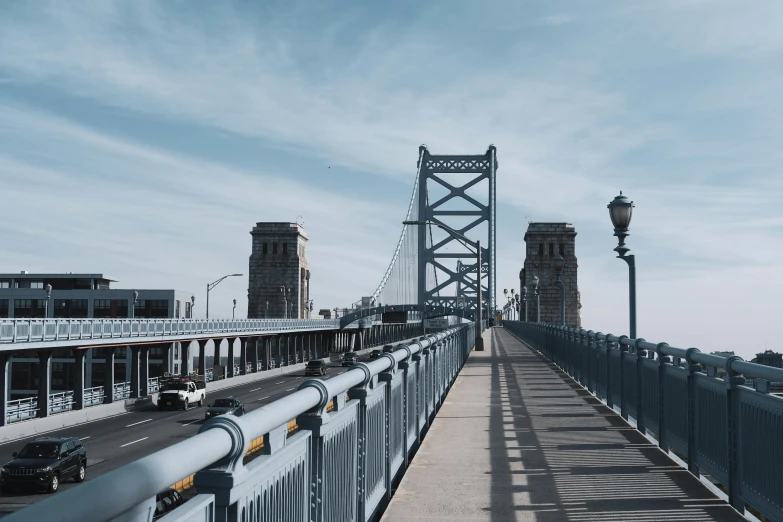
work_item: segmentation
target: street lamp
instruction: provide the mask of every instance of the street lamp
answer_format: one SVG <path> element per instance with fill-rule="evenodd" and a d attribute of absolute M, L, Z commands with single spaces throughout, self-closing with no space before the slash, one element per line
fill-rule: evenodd
<path fill-rule="evenodd" d="M 521 304 L 520 295 L 516 293 L 515 297 L 516 303 L 517 304 L 516 309 L 517 320 L 519 321 L 520 319 L 520 312 Z"/>
<path fill-rule="evenodd" d="M 288 310 L 286 294 L 286 288 L 283 286 L 281 286 L 280 289 L 282 295 L 283 303 L 283 319 L 287 319 L 287 310 Z"/>
<path fill-rule="evenodd" d="M 235 311 L 237 300 L 235 299 L 233 299 L 233 300 L 232 319 L 236 318 L 235 317 Z"/>
<path fill-rule="evenodd" d="M 265 303 L 265 317 L 263 318 L 267 319 L 268 317 L 269 302 L 267 300 Z"/>
<path fill-rule="evenodd" d="M 560 322 L 561 326 L 565 326 L 565 287 L 561 278 L 565 262 L 564 258 L 558 254 L 552 257 L 553 266 L 555 271 L 555 283 L 560 289 Z"/>
<path fill-rule="evenodd" d="M 52 286 L 50 283 L 45 286 L 45 290 L 47 294 L 47 297 L 45 303 L 45 318 L 49 317 L 48 309 L 51 298 Z"/>
<path fill-rule="evenodd" d="M 483 324 L 482 273 L 481 249 L 479 240 L 474 242 L 455 230 L 443 224 L 430 221 L 404 221 L 403 225 L 430 225 L 434 224 L 440 228 L 448 232 L 463 243 L 468 248 L 475 248 L 475 252 L 477 261 L 477 323 L 475 345 L 475 351 L 484 351 L 484 346 L 482 334 Z"/>
<path fill-rule="evenodd" d="M 135 309 L 138 298 L 139 293 L 135 290 L 132 295 L 133 295 L 133 303 L 131 309 L 131 318 L 135 318 Z"/>
<path fill-rule="evenodd" d="M 512 305 L 512 320 L 514 320 L 513 313 L 513 307 L 515 303 L 514 299 L 515 291 L 513 288 L 510 291 L 510 301 Z"/>
<path fill-rule="evenodd" d="M 194 312 L 195 300 L 195 296 L 191 296 L 191 312 L 190 316 L 191 319 L 194 318 Z"/>
<path fill-rule="evenodd" d="M 528 323 L 528 314 L 527 299 L 526 294 L 527 296 L 527 288 L 526 286 L 522 286 L 522 301 L 524 305 L 524 321 Z"/>
<path fill-rule="evenodd" d="M 631 220 L 634 205 L 620 190 L 620 195 L 607 205 L 612 223 L 615 231 L 614 235 L 618 237 L 618 246 L 613 249 L 618 253 L 617 257 L 624 260 L 629 265 L 629 302 L 630 324 L 630 338 L 636 339 L 636 286 L 635 255 L 627 255 L 630 249 L 625 244 L 625 239 L 629 234 L 628 230 Z"/>
<path fill-rule="evenodd" d="M 536 299 L 536 304 L 537 320 L 536 322 L 540 323 L 540 307 L 539 284 L 539 278 L 536 276 L 534 276 L 531 282 L 531 286 L 533 287 L 534 292 L 534 296 Z"/>
<path fill-rule="evenodd" d="M 206 312 L 206 319 L 210 318 L 209 317 L 209 294 L 210 290 L 217 286 L 221 282 L 225 279 L 229 277 L 238 277 L 244 274 L 230 274 L 222 277 L 212 283 L 207 284 Z"/>

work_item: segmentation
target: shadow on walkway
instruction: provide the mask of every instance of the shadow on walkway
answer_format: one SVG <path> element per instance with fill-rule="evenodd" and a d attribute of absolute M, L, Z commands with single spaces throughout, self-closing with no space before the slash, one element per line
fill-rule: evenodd
<path fill-rule="evenodd" d="M 564 521 L 741 521 L 745 519 L 618 416 L 536 352 L 499 327 L 487 332 L 487 351 L 472 353 L 387 509 L 382 521 L 469 520 L 498 522 L 515 521 L 559 522 Z"/>

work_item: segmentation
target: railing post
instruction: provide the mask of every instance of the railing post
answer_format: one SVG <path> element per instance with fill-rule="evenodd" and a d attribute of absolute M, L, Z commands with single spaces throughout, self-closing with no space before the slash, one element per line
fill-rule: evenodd
<path fill-rule="evenodd" d="M 666 372 L 666 364 L 670 362 L 670 357 L 664 354 L 662 350 L 670 345 L 666 343 L 659 343 L 656 347 L 656 352 L 658 359 L 658 376 L 659 384 L 658 388 L 659 392 L 659 435 L 658 439 L 661 450 L 668 453 L 669 449 L 666 423 L 666 402 L 665 398 Z"/>
<path fill-rule="evenodd" d="M 698 460 L 697 456 L 698 452 L 698 440 L 696 436 L 696 399 L 697 389 L 696 374 L 702 370 L 701 366 L 692 360 L 692 355 L 700 351 L 696 348 L 690 348 L 686 350 L 685 358 L 687 365 L 688 374 L 687 379 L 687 406 L 688 438 L 687 442 L 688 446 L 687 458 L 688 470 L 698 477 L 699 473 Z"/>
<path fill-rule="evenodd" d="M 8 405 L 9 395 L 8 391 L 10 362 L 11 357 L 9 353 L 5 352 L 0 354 L 0 426 L 5 426 L 8 422 Z"/>
<path fill-rule="evenodd" d="M 626 421 L 628 420 L 627 401 L 625 390 L 625 360 L 627 356 L 628 346 L 622 343 L 623 339 L 628 339 L 626 335 L 621 335 L 618 341 L 620 368 L 620 403 L 621 415 Z"/>
<path fill-rule="evenodd" d="M 610 356 L 613 344 L 610 340 L 611 334 L 607 334 L 603 342 L 603 349 L 605 373 L 605 387 L 604 387 L 606 396 L 605 398 L 607 406 L 611 409 L 614 409 L 614 404 L 612 400 L 612 375 L 610 361 Z M 599 369 L 599 376 L 600 374 L 600 367 Z"/>
<path fill-rule="evenodd" d="M 52 351 L 48 350 L 43 350 L 38 352 L 39 364 L 39 376 L 38 397 L 37 408 L 38 406 L 37 418 L 47 417 L 49 415 L 51 387 L 51 365 Z"/>
<path fill-rule="evenodd" d="M 74 352 L 74 403 L 72 407 L 75 410 L 80 410 L 84 408 L 85 373 L 85 362 L 86 350 L 82 349 L 75 349 Z"/>
<path fill-rule="evenodd" d="M 726 361 L 724 380 L 726 387 L 726 396 L 728 439 L 728 491 L 729 503 L 742 514 L 745 509 L 745 503 L 740 494 L 740 473 L 739 461 L 740 457 L 739 436 L 739 400 L 737 386 L 745 384 L 745 378 L 732 369 L 732 363 L 736 361 L 742 361 L 741 357 L 735 355 L 729 357 Z"/>
<path fill-rule="evenodd" d="M 104 371 L 104 403 L 107 404 L 114 402 L 114 383 L 115 377 L 114 372 L 115 346 L 104 347 L 105 354 Z"/>
<path fill-rule="evenodd" d="M 140 377 L 140 397 L 147 397 L 149 394 L 149 357 L 150 345 L 144 345 L 140 347 L 139 369 Z"/>
<path fill-rule="evenodd" d="M 591 330 L 587 332 L 585 355 L 587 364 L 586 373 L 586 386 L 591 393 L 595 393 L 593 365 L 594 354 L 593 354 L 595 342 L 595 332 Z"/>
<path fill-rule="evenodd" d="M 636 414 L 637 430 L 646 435 L 646 428 L 644 420 L 643 391 L 644 360 L 647 358 L 647 352 L 639 347 L 641 342 L 647 342 L 642 338 L 637 338 L 634 342 L 634 346 L 636 358 L 636 365 L 635 369 L 636 373 L 636 398 L 637 410 Z"/>

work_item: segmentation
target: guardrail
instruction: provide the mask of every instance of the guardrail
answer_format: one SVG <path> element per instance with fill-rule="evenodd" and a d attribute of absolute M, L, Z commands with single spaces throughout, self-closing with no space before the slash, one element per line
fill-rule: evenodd
<path fill-rule="evenodd" d="M 208 420 L 195 436 L 28 507 L 7 516 L 7 522 L 43 521 L 68 519 L 83 522 L 101 522 L 109 520 L 149 521 L 154 511 L 156 494 L 192 475 L 198 495 L 162 518 L 161 522 L 229 520 L 234 521 L 285 520 L 323 522 L 327 521 L 370 520 L 390 494 L 393 481 L 406 467 L 411 456 L 475 343 L 473 323 L 426 336 L 368 363 L 359 363 L 349 370 L 328 380 L 313 379 L 303 382 L 298 391 L 240 417 L 220 416 Z M 246 463 L 244 458 L 254 444 L 258 456 Z"/>
<path fill-rule="evenodd" d="M 31 397 L 27 398 L 7 401 L 6 422 L 8 424 L 37 417 L 37 413 L 38 409 L 37 405 L 38 401 L 36 397 Z"/>
<path fill-rule="evenodd" d="M 89 407 L 99 405 L 104 403 L 105 394 L 105 390 L 103 386 L 87 388 L 84 391 L 84 407 Z"/>
<path fill-rule="evenodd" d="M 686 462 L 689 470 L 697 476 L 704 471 L 727 492 L 730 503 L 742 513 L 748 506 L 771 520 L 783 520 L 783 397 L 768 394 L 771 382 L 783 382 L 783 369 L 746 362 L 739 356 L 724 357 L 703 353 L 696 348 L 683 349 L 644 340 L 546 324 L 504 321 L 506 328 L 546 356 L 610 407 L 619 409 L 623 417 L 635 419 L 637 429 L 655 438 L 663 451 L 672 450 Z"/>
<path fill-rule="evenodd" d="M 147 389 L 149 394 L 153 393 L 158 392 L 159 388 L 160 388 L 159 377 L 151 377 L 153 378 L 148 378 L 148 384 Z"/>
<path fill-rule="evenodd" d="M 306 330 L 339 329 L 339 319 L 271 319 L 267 320 L 247 319 L 226 320 L 216 319 L 22 319 L 1 319 L 0 324 L 0 343 L 16 343 L 50 341 L 60 341 L 192 335 L 219 333 L 235 333 L 276 330 Z"/>
<path fill-rule="evenodd" d="M 49 395 L 49 413 L 52 414 L 71 410 L 74 403 L 74 395 L 73 391 L 66 391 Z"/>
<path fill-rule="evenodd" d="M 120 382 L 114 384 L 113 387 L 114 400 L 122 400 L 130 398 L 130 382 Z"/>

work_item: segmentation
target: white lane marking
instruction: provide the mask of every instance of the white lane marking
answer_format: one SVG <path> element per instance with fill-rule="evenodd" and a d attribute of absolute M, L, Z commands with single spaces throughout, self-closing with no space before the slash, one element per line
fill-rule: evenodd
<path fill-rule="evenodd" d="M 144 438 L 124 444 L 119 446 L 120 448 L 124 447 L 140 442 L 149 438 L 150 437 L 144 437 Z"/>
<path fill-rule="evenodd" d="M 258 400 L 263 400 L 268 398 L 271 396 L 265 396 L 267 397 L 263 397 L 260 399 Z"/>
<path fill-rule="evenodd" d="M 84 437 L 79 437 L 80 440 L 85 440 L 91 438 L 91 436 L 88 436 Z"/>
<path fill-rule="evenodd" d="M 191 425 L 200 421 L 202 419 L 197 419 L 195 420 L 181 425 L 183 426 L 187 426 Z"/>
<path fill-rule="evenodd" d="M 127 427 L 125 428 L 135 426 L 141 424 L 151 421 L 153 419 L 148 419 L 141 421 L 128 425 L 124 426 Z"/>
<path fill-rule="evenodd" d="M 286 381 L 282 381 L 275 383 L 276 384 L 281 384 L 285 382 Z"/>
<path fill-rule="evenodd" d="M 259 390 L 263 388 L 255 388 L 257 389 L 253 389 L 248 392 L 254 392 Z"/>
<path fill-rule="evenodd" d="M 291 391 L 295 389 L 293 388 L 289 388 L 291 389 L 287 389 L 286 391 Z"/>

